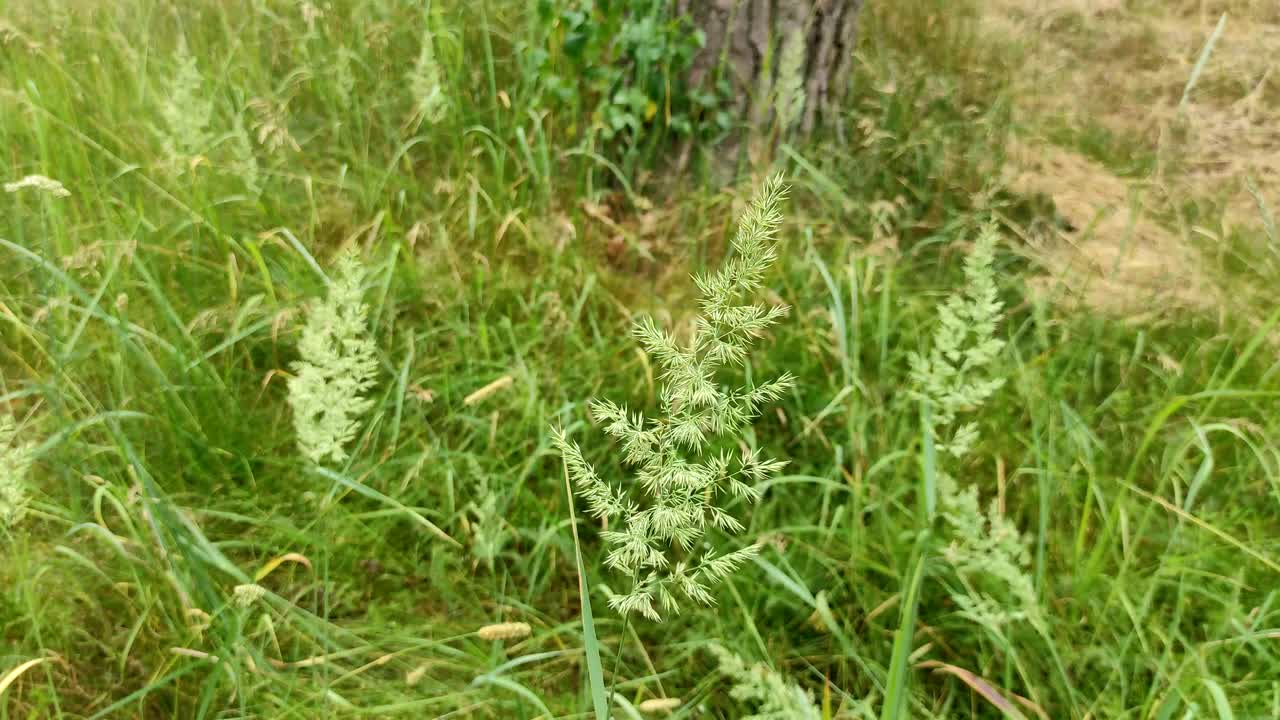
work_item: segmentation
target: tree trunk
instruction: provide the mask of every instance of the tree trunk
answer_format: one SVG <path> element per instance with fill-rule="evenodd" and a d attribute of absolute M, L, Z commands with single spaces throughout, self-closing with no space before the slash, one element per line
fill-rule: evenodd
<path fill-rule="evenodd" d="M 850 85 L 858 15 L 864 0 L 677 0 L 677 10 L 688 15 L 706 35 L 706 44 L 695 59 L 689 80 L 694 87 L 719 77 L 727 78 L 738 101 L 738 109 L 754 130 L 772 129 L 776 136 L 794 129 L 806 135 L 822 124 L 830 122 Z"/>

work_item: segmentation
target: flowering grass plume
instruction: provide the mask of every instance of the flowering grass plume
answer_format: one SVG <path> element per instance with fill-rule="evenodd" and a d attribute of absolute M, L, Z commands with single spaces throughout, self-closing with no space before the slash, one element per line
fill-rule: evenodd
<path fill-rule="evenodd" d="M 712 644 L 709 649 L 718 658 L 720 672 L 734 682 L 729 696 L 739 701 L 758 704 L 756 714 L 743 716 L 742 720 L 820 720 L 823 716 L 810 694 L 802 688 L 762 663 L 749 665 L 739 657 L 718 644 Z"/>
<path fill-rule="evenodd" d="M 804 84 L 806 42 L 804 30 L 796 28 L 782 41 L 774 100 L 775 123 L 780 133 L 785 136 L 802 116 L 806 99 Z"/>
<path fill-rule="evenodd" d="M 342 107 L 349 107 L 356 89 L 357 82 L 353 64 L 359 61 L 359 55 L 351 49 L 345 46 L 339 46 L 329 66 L 335 91 Z"/>
<path fill-rule="evenodd" d="M 976 485 L 961 488 L 953 478 L 943 475 L 939 484 L 943 517 L 951 528 L 952 541 L 942 554 L 956 571 L 966 590 L 953 596 L 962 615 L 975 623 L 995 629 L 1019 620 L 1036 619 L 1040 607 L 1032 580 L 1027 570 L 1031 558 L 1025 539 L 1011 520 L 1000 512 L 994 500 L 983 512 Z"/>
<path fill-rule="evenodd" d="M 15 193 L 28 188 L 41 192 L 47 193 L 55 197 L 63 198 L 71 196 L 70 191 L 65 188 L 62 183 L 54 179 L 41 175 L 28 175 L 16 181 L 5 183 L 4 190 L 8 193 Z"/>
<path fill-rule="evenodd" d="M 18 438 L 18 429 L 13 418 L 8 413 L 0 413 L 0 528 L 9 528 L 17 524 L 25 515 L 28 503 L 27 475 L 32 461 L 31 453 L 32 447 Z"/>
<path fill-rule="evenodd" d="M 992 226 L 983 229 L 965 263 L 965 289 L 949 297 L 938 309 L 938 326 L 929 355 L 911 355 L 911 373 L 916 397 L 930 404 L 930 430 L 939 447 L 959 461 L 970 454 L 978 438 L 978 425 L 972 421 L 957 425 L 962 415 L 978 410 L 1006 381 L 992 370 L 1006 342 L 994 335 L 1003 309 L 995 286 L 993 263 L 998 234 Z M 976 485 L 963 486 L 947 472 L 939 472 L 938 485 L 941 514 L 949 527 L 952 540 L 943 555 L 955 569 L 965 589 L 954 598 L 963 616 L 993 629 L 1015 620 L 1031 618 L 1038 609 L 1034 586 L 1028 573 L 1029 555 L 1024 538 L 994 502 L 983 512 Z"/>
<path fill-rule="evenodd" d="M 234 112 L 232 119 L 232 127 L 227 139 L 229 147 L 230 167 L 234 174 L 241 179 L 249 193 L 256 196 L 261 193 L 261 174 L 250 133 L 245 124 L 244 112 Z"/>
<path fill-rule="evenodd" d="M 959 414 L 978 408 L 1004 384 L 1004 378 L 990 376 L 989 368 L 1006 343 L 994 335 L 1002 307 L 997 295 L 992 265 L 998 236 L 993 226 L 982 231 L 965 263 L 966 284 L 963 292 L 951 295 L 938 309 L 938 327 L 928 356 L 915 353 L 910 354 L 911 375 L 917 397 L 928 401 L 931 407 L 931 430 L 939 448 L 958 458 L 968 453 L 977 437 L 977 423 L 966 423 L 948 433 L 943 432 L 955 423 Z"/>
<path fill-rule="evenodd" d="M 374 385 L 377 366 L 373 342 L 367 335 L 367 306 L 362 302 L 364 269 L 352 251 L 339 258 L 336 276 L 331 280 L 326 298 L 309 308 L 299 347 L 301 359 L 293 365 L 295 376 L 289 380 L 288 387 L 299 448 L 309 460 L 320 464 L 327 459 L 339 464 L 349 457 L 344 447 L 357 433 L 361 417 L 374 403 L 363 394 Z"/>
<path fill-rule="evenodd" d="M 243 609 L 247 609 L 251 607 L 266 595 L 266 590 L 262 586 L 255 584 L 239 584 L 234 587 L 233 592 L 232 601 L 235 606 Z"/>
<path fill-rule="evenodd" d="M 248 108 L 253 114 L 255 118 L 252 124 L 258 144 L 270 154 L 275 154 L 282 150 L 300 151 L 301 147 L 289 131 L 289 118 L 288 101 L 281 102 L 271 98 L 259 98 L 249 100 Z"/>
<path fill-rule="evenodd" d="M 195 56 L 190 53 L 184 41 L 179 46 L 174 58 L 175 66 L 163 95 L 165 99 L 159 111 L 165 124 L 162 131 L 164 148 L 170 162 L 180 166 L 182 161 L 206 152 L 213 138 L 210 127 L 213 116 L 213 101 L 204 88 L 204 81 Z"/>
<path fill-rule="evenodd" d="M 639 712 L 647 714 L 670 713 L 680 708 L 683 703 L 680 698 L 661 697 L 663 698 L 651 698 L 643 701 L 636 706 Z"/>
<path fill-rule="evenodd" d="M 733 533 L 742 531 L 744 525 L 716 503 L 725 494 L 751 503 L 761 496 L 755 486 L 785 465 L 744 448 L 738 457 L 711 449 L 718 439 L 734 437 L 765 405 L 778 399 L 794 380 L 788 375 L 751 387 L 725 388 L 718 379 L 722 369 L 742 365 L 753 342 L 787 312 L 787 308 L 750 303 L 749 296 L 761 287 L 765 273 L 778 256 L 775 239 L 782 217 L 778 209 L 786 194 L 780 175 L 768 180 L 741 221 L 732 245 L 735 254 L 717 273 L 695 278 L 703 295 L 691 342 L 684 343 L 646 318 L 634 325 L 634 335 L 663 369 L 659 417 L 648 418 L 607 400 L 593 400 L 590 411 L 606 432 L 620 441 L 625 463 L 636 468 L 634 482 L 627 486 L 607 484 L 584 458 L 579 447 L 558 430 L 554 436 L 578 495 L 584 498 L 590 515 L 609 521 L 615 528 L 601 533 L 610 548 L 605 565 L 632 578 L 630 591 L 610 597 L 610 605 L 621 614 L 636 612 L 654 620 L 679 611 L 685 599 L 704 605 L 714 604 L 708 587 L 726 577 L 759 551 L 755 544 L 721 556 L 709 551 L 695 559 L 693 551 L 710 527 Z"/>
<path fill-rule="evenodd" d="M 415 128 L 423 121 L 433 126 L 443 120 L 448 111 L 449 101 L 444 88 L 441 67 L 435 55 L 434 36 L 429 16 L 424 19 L 424 27 L 421 35 L 419 55 L 414 66 L 406 77 L 406 82 L 414 101 L 414 111 L 410 123 Z"/>

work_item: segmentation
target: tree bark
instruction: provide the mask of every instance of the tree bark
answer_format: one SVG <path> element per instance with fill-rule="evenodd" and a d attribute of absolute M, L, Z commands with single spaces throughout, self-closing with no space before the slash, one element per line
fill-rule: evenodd
<path fill-rule="evenodd" d="M 706 35 L 706 43 L 695 59 L 689 80 L 694 87 L 724 77 L 730 82 L 740 113 L 756 129 L 776 127 L 781 120 L 781 133 L 793 129 L 805 134 L 832 120 L 850 85 L 858 15 L 864 0 L 677 0 L 678 11 L 689 16 Z"/>

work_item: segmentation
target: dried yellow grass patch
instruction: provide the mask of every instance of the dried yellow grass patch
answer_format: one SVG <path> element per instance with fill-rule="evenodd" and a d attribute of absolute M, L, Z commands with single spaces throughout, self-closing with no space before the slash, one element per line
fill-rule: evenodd
<path fill-rule="evenodd" d="M 1042 238 L 1029 248 L 1029 254 L 1045 268 L 1049 277 L 1032 285 L 1037 289 L 1091 309 L 1132 318 L 1148 317 L 1154 313 L 1184 309 L 1210 311 L 1220 298 L 1212 279 L 1203 274 L 1197 252 L 1179 237 L 1142 213 L 1143 189 L 1121 179 L 1097 163 L 1078 154 L 1044 143 L 1016 144 L 1010 150 L 1011 173 L 1006 182 L 1013 191 L 1029 196 L 1042 195 L 1050 198 L 1069 229 L 1055 231 L 1056 237 Z"/>
<path fill-rule="evenodd" d="M 1019 125 L 1106 129 L 1114 140 L 1156 157 L 1155 171 L 1143 184 L 1126 181 L 1079 154 L 1034 141 L 1013 150 L 1010 184 L 1015 191 L 1049 196 L 1072 229 L 1040 244 L 1031 254 L 1048 270 L 1049 278 L 1038 285 L 1096 310 L 1135 316 L 1187 309 L 1222 312 L 1225 302 L 1240 307 L 1251 292 L 1237 287 L 1228 296 L 1209 279 L 1204 258 L 1187 241 L 1188 234 L 1218 239 L 1238 230 L 1241 237 L 1260 237 L 1263 223 L 1245 179 L 1250 180 L 1267 206 L 1280 208 L 1280 55 L 1280 3 L 1270 0 L 992 0 L 981 5 L 984 32 L 1017 40 L 1027 48 L 1016 81 Z M 1176 233 L 1156 222 L 1144 208 L 1170 209 L 1189 202 L 1223 208 L 1222 224 Z M 1224 13 L 1226 18 L 1194 86 L 1188 91 L 1188 80 Z"/>
<path fill-rule="evenodd" d="M 1269 0 L 1182 0 L 1134 4 L 1117 0 L 995 0 L 983 4 L 987 30 L 1024 41 L 1028 48 L 1019 77 L 1018 98 L 1024 121 L 1047 120 L 1080 127 L 1093 123 L 1158 154 L 1162 161 L 1158 179 L 1176 196 L 1215 199 L 1227 206 L 1227 226 L 1258 227 L 1258 217 L 1242 179 L 1249 176 L 1274 207 L 1280 200 L 1280 54 L 1280 3 Z M 1228 15 L 1199 78 L 1183 103 L 1183 95 L 1196 63 L 1224 12 Z"/>

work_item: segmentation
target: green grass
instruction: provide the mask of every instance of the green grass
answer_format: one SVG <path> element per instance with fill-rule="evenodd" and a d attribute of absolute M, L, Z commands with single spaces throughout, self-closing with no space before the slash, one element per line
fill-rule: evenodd
<path fill-rule="evenodd" d="M 960 279 L 961 246 L 991 211 L 1034 212 L 998 186 L 1012 98 L 1000 49 L 981 46 L 971 21 L 930 0 L 869 8 L 844 135 L 787 144 L 775 154 L 793 184 L 782 263 L 768 286 L 795 309 L 746 368 L 753 379 L 793 372 L 798 387 L 753 427 L 749 441 L 792 463 L 751 512 L 745 537 L 771 541 L 760 560 L 715 590 L 720 605 L 654 623 L 625 623 L 607 610 L 596 525 L 577 517 L 595 633 L 585 634 L 571 517 L 550 427 L 599 438 L 584 410 L 593 395 L 651 408 L 658 380 L 626 330 L 635 312 L 677 324 L 694 310 L 690 273 L 721 261 L 741 202 L 770 168 L 737 166 L 734 184 L 716 188 L 715 148 L 698 146 L 689 173 L 673 178 L 674 143 L 648 145 L 621 160 L 640 171 L 617 177 L 583 135 L 573 107 L 546 113 L 515 51 L 533 29 L 521 2 L 433 3 L 430 9 L 449 113 L 413 128 L 404 77 L 418 56 L 421 9 L 377 0 L 330 2 L 311 32 L 294 2 L 100 3 L 0 3 L 0 16 L 21 31 L 0 47 L 2 180 L 38 173 L 63 181 L 73 195 L 0 194 L 0 394 L 37 446 L 33 507 L 24 525 L 8 530 L 0 566 L 0 717 L 591 717 L 590 651 L 603 654 L 603 679 L 632 705 L 657 696 L 685 700 L 673 717 L 743 717 L 705 648 L 710 640 L 787 673 L 833 712 L 869 700 L 875 717 L 999 717 L 999 710 L 954 675 L 915 668 L 929 659 L 964 669 L 1060 718 L 1272 717 L 1280 713 L 1280 377 L 1274 321 L 1176 317 L 1146 327 L 1043 305 L 1023 290 L 1029 269 L 1010 243 L 1000 257 L 1008 383 L 980 413 L 984 441 L 955 476 L 976 484 L 1028 534 L 1046 624 L 993 633 L 958 616 L 950 594 L 958 588 L 922 511 L 921 411 L 909 395 L 907 355 L 932 337 L 935 305 Z M 296 453 L 285 385 L 306 302 L 324 289 L 319 270 L 345 246 L 359 246 L 371 270 L 366 298 L 382 364 L 375 402 L 346 466 L 318 473 Z M 162 116 L 180 37 L 196 60 L 212 108 L 211 147 L 200 162 L 174 168 L 163 151 Z M 279 105 L 298 151 L 253 145 L 261 193 L 251 192 L 233 149 L 234 114 L 253 125 L 255 97 Z M 518 619 L 534 626 L 531 637 L 508 645 L 477 638 L 479 626 Z M 248 610 L 230 603 L 234 586 L 258 580 L 270 594 Z M 346 101 L 334 67 L 346 47 L 356 81 Z M 508 374 L 511 386 L 470 405 L 471 393 Z M 611 468 L 602 439 L 588 459 Z M 5 686 L 5 672 L 44 657 Z"/>

